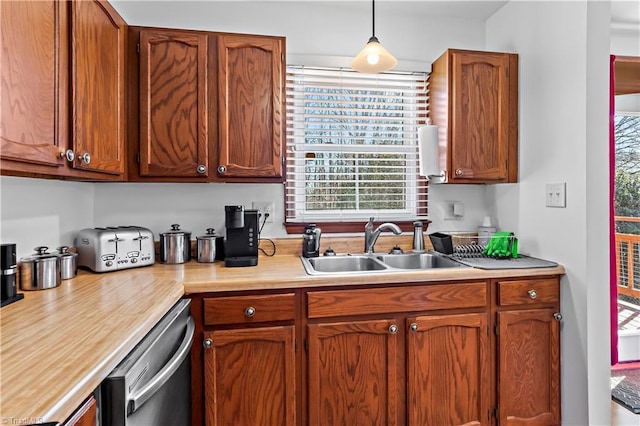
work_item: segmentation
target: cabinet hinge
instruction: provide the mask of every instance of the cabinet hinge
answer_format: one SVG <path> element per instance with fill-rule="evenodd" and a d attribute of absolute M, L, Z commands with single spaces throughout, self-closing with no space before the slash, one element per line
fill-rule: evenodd
<path fill-rule="evenodd" d="M 139 165 L 140 164 L 141 156 L 140 157 L 140 152 L 138 152 L 136 157 L 136 161 Z"/>
<path fill-rule="evenodd" d="M 308 353 L 308 342 L 306 338 L 304 341 L 305 352 L 306 350 Z"/>
<path fill-rule="evenodd" d="M 298 342 L 296 338 L 294 341 L 294 352 L 296 352 L 297 354 L 298 348 Z"/>
<path fill-rule="evenodd" d="M 495 335 L 499 335 L 499 331 L 498 324 L 495 324 L 494 327 L 494 331 Z"/>
<path fill-rule="evenodd" d="M 496 420 L 497 421 L 499 417 L 498 408 L 497 406 L 494 410 L 494 416 Z"/>
<path fill-rule="evenodd" d="M 140 45 L 138 42 L 136 48 L 137 53 L 140 53 Z"/>

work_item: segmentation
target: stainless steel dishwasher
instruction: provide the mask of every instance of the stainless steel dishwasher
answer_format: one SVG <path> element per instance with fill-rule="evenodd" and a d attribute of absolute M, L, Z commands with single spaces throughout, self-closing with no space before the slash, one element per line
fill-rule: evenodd
<path fill-rule="evenodd" d="M 191 379 L 190 351 L 194 334 L 194 322 L 189 313 L 190 300 L 182 299 L 174 306 L 100 385 L 100 426 L 122 426 L 191 425 Z"/>

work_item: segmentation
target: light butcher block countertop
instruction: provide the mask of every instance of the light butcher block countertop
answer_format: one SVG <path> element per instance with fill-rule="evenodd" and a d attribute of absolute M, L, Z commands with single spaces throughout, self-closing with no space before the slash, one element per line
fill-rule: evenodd
<path fill-rule="evenodd" d="M 183 288 L 180 283 L 157 276 L 151 267 L 105 274 L 82 272 L 74 279 L 66 280 L 57 288 L 37 291 L 18 291 L 26 297 L 0 309 L 0 424 L 26 424 L 47 421 L 64 421 L 74 411 L 162 317 L 183 296 Z"/>
<path fill-rule="evenodd" d="M 404 271 L 396 273 L 389 272 L 379 273 L 374 272 L 357 275 L 323 275 L 311 276 L 306 273 L 299 256 L 282 256 L 266 257 L 259 257 L 259 264 L 255 267 L 224 267 L 222 261 L 211 264 L 192 262 L 182 265 L 159 265 L 155 266 L 165 278 L 183 282 L 185 294 L 243 290 L 271 290 L 291 288 L 305 288 L 332 285 L 354 285 L 369 284 L 376 285 L 392 283 L 413 283 L 435 281 L 464 280 L 551 275 L 563 274 L 565 269 L 561 266 L 550 268 L 487 270 L 471 268 L 444 268 L 425 270 Z"/>
<path fill-rule="evenodd" d="M 222 261 L 211 264 L 192 262 L 179 265 L 158 265 L 100 274 L 81 270 L 75 279 L 62 281 L 61 287 L 41 291 L 23 292 L 25 298 L 2 308 L 0 312 L 0 359 L 1 365 L 0 388 L 0 424 L 21 424 L 65 420 L 135 346 L 163 315 L 185 294 L 209 292 L 298 288 L 335 285 L 381 284 L 481 279 L 564 274 L 564 267 L 502 270 L 482 270 L 469 268 L 358 275 L 307 276 L 298 255 L 284 254 L 271 257 L 260 256 L 258 267 L 225 268 Z"/>

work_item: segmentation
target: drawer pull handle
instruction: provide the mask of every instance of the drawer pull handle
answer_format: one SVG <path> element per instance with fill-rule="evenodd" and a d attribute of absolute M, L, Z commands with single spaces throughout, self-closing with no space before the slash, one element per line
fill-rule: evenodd
<path fill-rule="evenodd" d="M 536 290 L 532 290 L 534 289 L 528 291 L 528 294 L 531 299 L 535 299 L 537 298 L 537 294 Z"/>
<path fill-rule="evenodd" d="M 410 325 L 410 329 L 415 332 L 418 330 L 418 326 L 417 323 L 413 323 Z"/>
<path fill-rule="evenodd" d="M 560 313 L 554 313 L 553 315 L 555 320 L 557 321 L 561 321 L 563 318 L 562 314 Z"/>
<path fill-rule="evenodd" d="M 389 327 L 389 333 L 392 334 L 396 334 L 398 332 L 398 328 L 397 325 L 394 324 Z"/>
<path fill-rule="evenodd" d="M 204 348 L 209 349 L 212 347 L 213 343 L 211 338 L 206 338 L 205 340 L 204 338 L 203 344 Z"/>
<path fill-rule="evenodd" d="M 250 306 L 251 307 L 247 307 L 244 312 L 246 317 L 250 318 L 254 316 L 256 312 L 256 310 L 255 308 Z"/>
<path fill-rule="evenodd" d="M 226 166 L 222 165 L 219 165 L 217 169 L 218 173 L 221 174 L 225 174 L 227 170 Z"/>
<path fill-rule="evenodd" d="M 201 174 L 205 174 L 207 170 L 206 166 L 202 165 L 198 165 L 197 168 L 197 173 Z"/>

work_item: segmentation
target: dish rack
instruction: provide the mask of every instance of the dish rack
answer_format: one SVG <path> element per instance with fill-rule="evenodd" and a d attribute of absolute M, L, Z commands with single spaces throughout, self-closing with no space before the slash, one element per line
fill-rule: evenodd
<path fill-rule="evenodd" d="M 493 259 L 494 257 L 483 254 L 491 238 L 509 238 L 508 246 L 511 247 L 516 237 L 513 235 L 506 237 L 479 237 L 476 232 L 471 232 L 457 231 L 444 233 L 438 232 L 429 235 L 431 241 L 434 249 L 439 252 L 458 258 L 482 258 Z"/>

